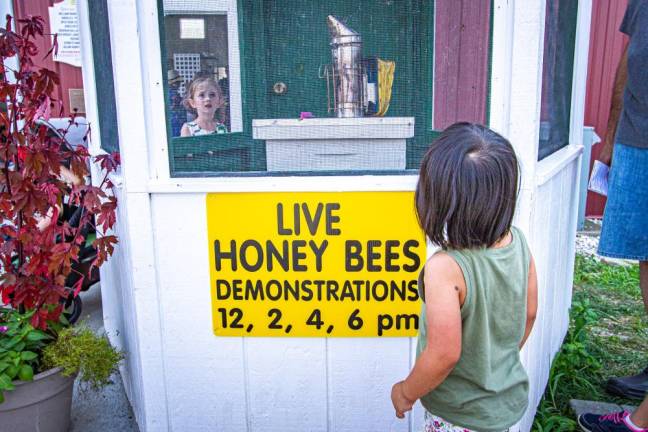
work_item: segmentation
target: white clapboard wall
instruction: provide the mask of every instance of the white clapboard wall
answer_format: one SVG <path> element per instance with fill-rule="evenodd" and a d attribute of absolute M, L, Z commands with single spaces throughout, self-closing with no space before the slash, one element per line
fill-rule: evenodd
<path fill-rule="evenodd" d="M 120 146 L 123 164 L 120 175 L 114 177 L 119 203 L 116 233 L 121 240 L 115 254 L 101 270 L 105 326 L 113 342 L 128 352 L 121 373 L 141 432 L 254 431 L 419 431 L 422 413 L 419 405 L 405 421 L 394 420 L 389 393 L 392 384 L 406 375 L 413 363 L 414 342 L 407 338 L 304 339 L 300 338 L 217 338 L 212 333 L 205 195 L 210 192 L 293 190 L 414 190 L 415 176 L 355 177 L 351 178 L 173 179 L 169 177 L 164 116 L 156 1 L 109 0 L 108 5 Z M 531 380 L 530 409 L 516 429 L 529 431 L 536 406 L 544 390 L 552 357 L 559 347 L 567 327 L 571 290 L 582 119 L 591 0 L 580 0 L 572 110 L 571 145 L 538 163 L 537 155 L 545 1 L 539 0 L 494 0 L 493 65 L 491 81 L 491 126 L 512 140 L 520 158 L 523 175 L 516 223 L 526 232 L 537 261 L 540 284 L 540 305 L 537 325 L 522 355 Z M 79 1 L 85 83 L 93 83 L 92 52 L 87 21 L 89 0 Z M 88 117 L 94 129 L 92 151 L 99 152 L 95 85 L 85 84 Z"/>
<path fill-rule="evenodd" d="M 405 377 L 412 365 L 415 342 L 407 338 L 221 338 L 213 336 L 209 284 L 209 265 L 206 226 L 205 193 L 185 194 L 152 194 L 150 204 L 155 262 L 156 294 L 148 296 L 149 287 L 131 286 L 125 259 L 132 243 L 145 241 L 138 236 L 121 237 L 121 247 L 102 273 L 106 329 L 130 353 L 123 375 L 140 420 L 145 406 L 157 407 L 165 416 L 145 430 L 196 431 L 367 431 L 374 430 L 417 431 L 423 416 L 418 406 L 412 418 L 402 421 L 394 419 L 389 394 L 392 383 Z M 577 157 L 538 189 L 538 200 L 565 209 L 557 212 L 537 211 L 534 216 L 534 227 L 529 236 L 536 257 L 540 282 L 539 313 L 535 329 L 523 356 L 531 381 L 531 404 L 535 407 L 544 389 L 551 360 L 567 327 L 573 265 L 574 218 L 571 203 L 576 197 L 574 187 L 578 162 Z M 160 376 L 150 378 L 153 382 L 144 383 L 138 378 L 148 366 L 156 367 L 157 360 L 161 363 Z M 120 222 L 140 205 L 133 202 L 129 209 L 120 208 Z M 137 318 L 136 309 L 140 316 L 156 315 L 160 318 L 143 322 Z M 158 393 L 146 388 L 152 383 L 164 392 Z M 150 351 L 144 349 L 145 345 L 157 345 Z M 154 352 L 162 357 L 154 360 Z M 534 409 L 526 420 L 531 421 Z"/>
<path fill-rule="evenodd" d="M 542 398 L 553 358 L 561 344 L 569 323 L 568 313 L 571 301 L 575 240 L 577 203 L 578 199 L 577 188 L 581 156 L 577 155 L 555 174 L 538 185 L 532 231 L 529 238 L 537 266 L 539 287 L 538 302 L 538 313 L 533 332 L 523 353 L 523 360 L 529 374 L 530 382 L 530 406 L 535 408 Z M 523 431 L 529 430 L 532 424 L 535 409 L 529 411 L 521 423 Z"/>

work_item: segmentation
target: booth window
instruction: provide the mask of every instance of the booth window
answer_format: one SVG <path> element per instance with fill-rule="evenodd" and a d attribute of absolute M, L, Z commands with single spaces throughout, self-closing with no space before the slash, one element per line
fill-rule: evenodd
<path fill-rule="evenodd" d="M 571 102 L 577 17 L 578 11 L 578 2 L 570 0 L 547 1 L 546 8 L 542 84 L 540 124 L 540 132 L 538 161 L 546 157 L 569 144 Z"/>
<path fill-rule="evenodd" d="M 92 30 L 91 35 L 93 55 L 96 92 L 101 148 L 105 151 L 110 153 L 119 151 L 118 129 L 111 51 L 109 25 L 108 21 L 107 0 L 97 0 L 89 10 L 89 23 Z"/>
<path fill-rule="evenodd" d="M 160 0 L 160 29 L 163 73 L 165 77 L 166 114 L 171 176 L 220 176 L 390 174 L 417 170 L 425 150 L 442 129 L 457 121 L 488 122 L 488 110 L 492 3 L 467 0 L 349 1 L 307 2 L 300 0 Z M 348 50 L 353 60 L 343 65 L 334 62 L 332 49 Z M 335 37 L 349 33 L 356 35 L 350 38 Z"/>
<path fill-rule="evenodd" d="M 199 120 L 206 116 L 203 112 L 208 113 L 218 132 L 229 132 L 231 128 L 228 100 L 229 93 L 228 76 L 229 78 L 227 16 L 222 14 L 195 15 L 187 13 L 175 13 L 165 16 L 164 25 L 166 36 L 166 64 L 169 119 L 171 136 L 178 137 L 189 132 L 192 136 L 207 132 L 200 129 Z"/>

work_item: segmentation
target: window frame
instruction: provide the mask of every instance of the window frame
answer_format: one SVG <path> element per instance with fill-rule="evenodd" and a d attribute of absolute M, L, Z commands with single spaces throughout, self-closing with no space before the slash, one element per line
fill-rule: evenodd
<path fill-rule="evenodd" d="M 535 186 L 540 187 L 549 181 L 568 164 L 583 154 L 584 146 L 583 140 L 586 93 L 587 89 L 587 77 L 590 43 L 590 31 L 592 11 L 592 3 L 588 1 L 578 0 L 578 6 L 576 22 L 576 32 L 574 46 L 574 54 L 571 93 L 568 144 L 547 155 L 539 160 L 539 138 L 535 143 L 537 153 L 535 157 Z M 582 160 L 581 165 L 589 167 L 589 160 Z M 540 126 L 539 107 L 538 109 L 538 135 Z M 578 206 L 578 199 L 573 203 Z M 586 175 L 587 170 L 580 175 Z"/>
<path fill-rule="evenodd" d="M 230 191 L 239 190 L 231 185 L 239 184 L 242 190 L 331 190 L 326 184 L 335 184 L 338 190 L 414 190 L 419 169 L 407 169 L 395 171 L 342 171 L 276 172 L 259 171 L 237 172 L 173 172 L 171 158 L 169 157 L 170 143 L 166 129 L 158 128 L 151 136 L 149 157 L 151 164 L 151 188 L 158 192 L 187 190 L 196 191 L 201 183 L 216 185 L 218 190 Z M 155 28 L 156 32 L 142 33 L 142 51 L 146 52 L 144 58 L 149 60 L 154 59 L 159 66 L 163 61 L 163 52 L 162 28 L 160 24 L 164 19 L 158 15 L 163 11 L 162 0 L 150 0 L 145 8 L 148 13 L 140 15 L 140 19 L 146 20 L 151 28 Z M 240 72 L 239 27 L 237 6 L 237 0 L 214 0 L 222 4 L 227 4 L 220 13 L 228 13 L 228 28 L 236 24 L 236 36 L 230 31 L 230 70 L 237 68 L 242 75 L 241 80 L 245 79 L 245 73 Z M 146 66 L 148 75 L 156 77 L 154 93 L 155 99 L 163 101 L 162 106 L 154 106 L 149 109 L 149 119 L 156 119 L 158 124 L 161 119 L 167 124 L 165 97 L 166 91 L 161 66 L 157 72 L 154 67 Z M 488 76 L 487 81 L 486 115 L 488 124 L 490 120 L 493 74 L 493 48 L 494 21 L 497 11 L 495 1 L 491 0 L 489 34 Z M 430 106 L 428 114 L 429 123 L 425 128 L 432 139 L 441 133 L 430 128 L 432 109 Z M 191 11 L 192 15 L 202 11 Z M 232 52 L 236 43 L 236 54 Z M 240 133 L 232 131 L 230 135 Z M 241 84 L 242 94 L 245 90 Z"/>
<path fill-rule="evenodd" d="M 98 129 L 100 140 L 100 151 L 108 153 L 120 151 L 116 102 L 112 61 L 112 52 L 110 34 L 110 25 L 107 13 L 108 8 L 107 0 L 98 0 L 88 12 L 88 21 L 91 26 L 98 31 L 93 31 L 89 36 L 92 54 L 92 90 L 97 101 L 96 114 L 99 125 Z M 90 108 L 86 107 L 86 112 Z"/>
<path fill-rule="evenodd" d="M 540 136 L 542 132 L 543 125 L 547 125 L 549 131 L 557 125 L 550 121 L 542 122 L 542 105 L 544 90 L 544 85 L 546 81 L 552 82 L 557 80 L 554 73 L 549 80 L 544 80 L 544 68 L 546 59 L 543 58 L 540 86 L 541 86 L 540 105 L 540 115 L 538 120 L 539 136 L 537 144 L 537 156 L 538 162 L 542 161 L 556 153 L 572 145 L 572 130 L 574 126 L 573 118 L 574 114 L 575 80 L 575 75 L 577 67 L 577 51 L 579 47 L 579 19 L 582 12 L 579 1 L 575 6 L 569 3 L 565 3 L 569 6 L 575 7 L 575 15 L 573 18 L 573 23 L 564 21 L 561 23 L 566 27 L 560 28 L 560 18 L 567 19 L 561 14 L 560 4 L 555 6 L 558 22 L 556 38 L 556 46 L 561 42 L 566 42 L 571 45 L 565 52 L 570 53 L 569 57 L 560 56 L 560 60 L 568 63 L 564 66 L 571 66 L 571 70 L 564 79 L 569 79 L 569 84 L 565 87 L 569 89 L 569 96 L 567 102 L 568 106 L 566 112 L 567 118 L 558 119 L 558 123 L 562 123 L 567 127 L 567 131 L 562 131 L 561 135 L 565 132 L 566 137 L 566 142 L 553 143 L 548 140 L 544 142 L 546 145 L 542 147 L 543 141 Z M 545 42 L 547 37 L 546 30 L 547 15 L 545 18 L 545 25 L 542 37 Z M 554 94 L 553 90 L 547 103 L 555 104 Z M 549 113 L 553 112 L 555 106 L 547 107 Z M 551 64 L 555 70 L 556 63 Z M 543 44 L 543 55 L 546 50 Z M 548 2 L 546 8 L 548 10 L 550 6 Z M 561 145 L 556 148 L 556 144 Z M 561 0 L 562 3 L 567 0 Z"/>

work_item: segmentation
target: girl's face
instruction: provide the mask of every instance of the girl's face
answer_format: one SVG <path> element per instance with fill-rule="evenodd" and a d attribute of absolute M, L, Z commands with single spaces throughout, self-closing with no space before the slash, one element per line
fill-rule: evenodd
<path fill-rule="evenodd" d="M 195 87 L 192 97 L 189 99 L 189 103 L 196 111 L 198 116 L 201 117 L 213 118 L 215 111 L 222 106 L 222 102 L 219 97 L 219 93 L 213 84 L 209 82 L 202 82 Z"/>

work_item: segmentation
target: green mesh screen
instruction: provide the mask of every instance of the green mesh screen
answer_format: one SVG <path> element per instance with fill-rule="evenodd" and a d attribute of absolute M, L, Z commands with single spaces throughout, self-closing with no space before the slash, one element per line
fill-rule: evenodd
<path fill-rule="evenodd" d="M 439 131 L 457 121 L 487 122 L 487 111 L 492 3 L 479 0 L 446 0 L 433 2 L 425 0 L 330 0 L 326 2 L 305 0 L 159 0 L 163 73 L 165 77 L 166 121 L 172 176 L 302 175 L 383 173 L 390 174 L 418 169 L 422 155 Z M 359 56 L 335 70 L 327 16 L 333 16 L 362 40 Z M 340 84 L 340 69 L 358 78 L 350 81 L 361 94 L 357 99 L 335 91 L 337 78 Z M 339 119 L 338 102 L 356 103 L 352 117 Z"/>

